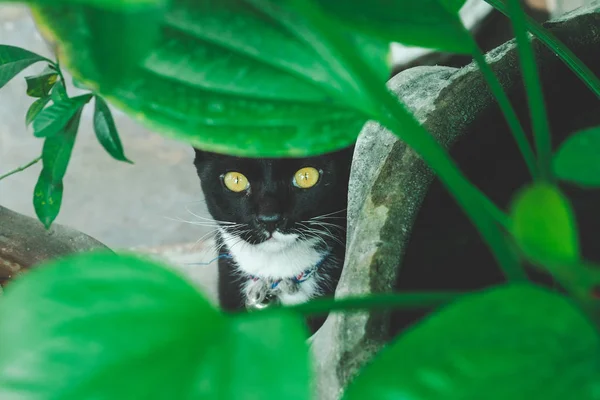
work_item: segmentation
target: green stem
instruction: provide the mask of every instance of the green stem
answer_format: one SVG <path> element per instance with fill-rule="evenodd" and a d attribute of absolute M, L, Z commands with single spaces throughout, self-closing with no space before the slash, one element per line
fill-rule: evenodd
<path fill-rule="evenodd" d="M 553 34 L 532 18 L 526 15 L 525 25 L 530 32 L 553 52 L 581 79 L 596 96 L 600 98 L 600 79 L 563 43 Z M 507 8 L 503 1 L 499 0 L 484 0 L 489 4 L 508 17 Z"/>
<path fill-rule="evenodd" d="M 43 158 L 40 156 L 26 164 L 15 169 L 5 174 L 0 176 L 0 180 L 2 180 L 14 174 L 22 171 L 30 167 L 40 161 Z"/>
<path fill-rule="evenodd" d="M 323 298 L 312 300 L 306 303 L 290 306 L 286 306 L 285 309 L 305 315 L 320 315 L 332 312 L 346 312 L 351 311 L 355 312 L 373 310 L 408 309 L 408 310 L 436 308 L 454 301 L 467 293 L 455 292 L 401 292 L 397 293 L 372 294 L 362 297 L 347 297 L 339 299 L 333 299 Z M 276 307 L 265 310 L 265 311 L 277 309 L 281 307 Z"/>
<path fill-rule="evenodd" d="M 536 163 L 535 155 L 526 136 L 525 132 L 506 94 L 496 76 L 491 68 L 485 60 L 485 58 L 475 43 L 473 43 L 474 49 L 472 54 L 474 59 L 488 84 L 499 105 L 502 112 L 509 126 L 510 130 L 525 161 L 528 169 L 534 180 L 537 178 L 538 174 Z"/>
<path fill-rule="evenodd" d="M 540 172 L 540 178 L 545 181 L 553 181 L 552 164 L 552 149 L 550 131 L 544 101 L 543 92 L 538 74 L 534 53 L 527 33 L 525 13 L 521 8 L 520 0 L 508 0 L 507 7 L 514 29 L 524 83 L 530 110 L 533 132 L 538 158 L 538 168 Z"/>
<path fill-rule="evenodd" d="M 415 119 L 386 88 L 384 84 L 377 79 L 370 67 L 342 36 L 342 31 L 335 21 L 326 19 L 318 9 L 310 2 L 298 0 L 294 2 L 294 6 L 312 25 L 311 30 L 304 27 L 288 26 L 292 29 L 300 29 L 298 33 L 304 37 L 333 70 L 343 72 L 342 76 L 349 74 L 358 91 L 355 95 L 366 100 L 362 111 L 388 128 L 420 155 L 439 177 L 477 228 L 488 244 L 506 276 L 510 281 L 523 281 L 527 279 L 516 255 L 508 245 L 505 236 L 498 223 L 505 223 L 506 218 L 497 219 L 499 215 L 503 215 L 474 185 L 469 182 L 449 156 L 443 147 Z"/>

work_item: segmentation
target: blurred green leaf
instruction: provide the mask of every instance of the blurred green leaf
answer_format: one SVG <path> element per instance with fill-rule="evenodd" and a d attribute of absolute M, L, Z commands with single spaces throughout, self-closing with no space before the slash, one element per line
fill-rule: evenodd
<path fill-rule="evenodd" d="M 528 187 L 518 193 L 511 207 L 511 215 L 512 221 L 511 232 L 523 252 L 533 259 L 545 261 L 550 260 L 569 263 L 576 263 L 579 259 L 579 248 L 575 218 L 569 201 L 556 187 L 546 184 L 538 184 Z"/>
<path fill-rule="evenodd" d="M 460 53 L 471 53 L 473 49 L 473 42 L 458 16 L 458 12 L 466 0 L 430 0 L 408 1 L 375 0 L 371 1 L 357 0 L 346 1 L 330 0 L 318 0 L 319 4 L 333 17 L 341 19 L 347 24 L 362 33 L 382 38 L 389 42 L 398 42 L 409 45 Z"/>
<path fill-rule="evenodd" d="M 162 16 L 160 36 L 152 51 L 127 79 L 114 78 L 111 84 L 105 84 L 111 77 L 101 72 L 93 55 L 88 50 L 92 45 L 89 20 L 81 10 L 64 7 L 37 8 L 34 14 L 42 32 L 48 37 L 56 37 L 61 64 L 68 66 L 74 77 L 101 95 L 104 99 L 155 129 L 204 149 L 248 156 L 301 156 L 331 151 L 353 143 L 367 117 L 353 109 L 361 105 L 353 82 L 331 70 L 305 41 L 292 34 L 280 24 L 278 16 L 271 16 L 241 0 L 207 1 L 176 0 Z M 389 52 L 388 43 L 348 31 L 348 39 L 368 55 L 371 63 L 378 66 L 378 81 L 383 85 L 390 73 L 385 63 Z M 98 19 L 93 31 L 105 29 Z M 130 36 L 133 44 L 138 36 Z"/>
<path fill-rule="evenodd" d="M 260 313 L 236 316 L 229 320 L 228 329 L 217 345 L 209 348 L 205 362 L 199 370 L 197 385 L 198 389 L 197 399 L 276 400 L 284 399 L 291 400 L 307 400 L 311 398 L 309 351 L 306 342 L 308 335 L 303 321 L 296 315 L 282 311 L 266 314 Z"/>
<path fill-rule="evenodd" d="M 382 351 L 358 376 L 345 392 L 344 400 L 408 399 L 413 400 L 465 400 L 469 399 L 504 400 L 528 400 L 532 399 L 559 400 L 569 399 L 588 400 L 597 399 L 600 385 L 600 338 L 597 331 L 570 300 L 554 292 L 530 285 L 513 285 L 496 288 L 481 293 L 465 296 L 415 326 Z"/>
<path fill-rule="evenodd" d="M 0 305 L 0 398 L 25 400 L 54 399 L 194 399 L 196 390 L 198 369 L 223 333 L 225 320 L 197 291 L 191 284 L 166 268 L 150 261 L 131 256 L 97 253 L 89 253 L 53 262 L 32 271 L 7 286 Z"/>
<path fill-rule="evenodd" d="M 127 12 L 127 11 L 161 7 L 163 7 L 168 4 L 171 0 L 22 0 L 21 2 L 34 6 L 52 6 L 59 7 L 64 6 L 79 7 L 83 6 L 88 7 L 95 7 L 101 9 L 107 9 Z M 1 3 L 4 0 L 0 0 Z"/>
<path fill-rule="evenodd" d="M 41 61 L 50 61 L 39 55 L 18 47 L 6 45 L 0 45 L 0 88 L 1 88 L 19 73 L 26 68 L 34 63 Z"/>
<path fill-rule="evenodd" d="M 32 97 L 42 98 L 47 96 L 54 85 L 57 81 L 58 75 L 56 71 L 47 67 L 46 69 L 39 74 L 38 75 L 25 77 L 27 85 L 27 94 Z"/>
<path fill-rule="evenodd" d="M 100 97 L 96 96 L 95 99 L 94 126 L 95 133 L 99 142 L 110 155 L 117 160 L 132 163 L 132 162 L 125 157 L 120 139 L 112 115 L 108 106 Z"/>
<path fill-rule="evenodd" d="M 50 97 L 43 97 L 34 101 L 29 108 L 26 115 L 26 125 L 28 125 L 35 119 L 48 103 L 51 99 Z"/>
<path fill-rule="evenodd" d="M 86 94 L 57 102 L 41 111 L 33 122 L 34 136 L 39 137 L 49 137 L 53 136 L 62 130 L 76 113 L 93 97 L 91 94 Z"/>
<path fill-rule="evenodd" d="M 600 127 L 594 127 L 573 134 L 563 142 L 554 157 L 554 168 L 555 172 L 560 179 L 571 182 L 584 187 L 596 187 L 600 186 Z"/>

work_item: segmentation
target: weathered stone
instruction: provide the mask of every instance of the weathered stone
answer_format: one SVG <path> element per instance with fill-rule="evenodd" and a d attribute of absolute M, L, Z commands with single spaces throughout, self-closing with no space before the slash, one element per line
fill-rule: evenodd
<path fill-rule="evenodd" d="M 4 284 L 9 279 L 29 268 L 33 267 L 42 262 L 75 253 L 88 251 L 96 249 L 107 249 L 104 245 L 92 238 L 76 230 L 56 224 L 47 231 L 38 220 L 17 213 L 0 206 L 0 284 Z"/>
<path fill-rule="evenodd" d="M 348 246 L 346 263 L 335 297 L 391 291 L 398 288 L 412 290 L 470 289 L 469 285 L 485 286 L 503 281 L 503 276 L 478 234 L 442 185 L 414 152 L 377 124 L 369 123 L 363 128 L 356 148 L 350 184 Z M 527 175 L 522 159 L 483 77 L 476 67 L 472 64 L 460 70 L 436 67 L 421 67 L 404 71 L 389 82 L 390 87 L 416 114 L 417 118 L 450 152 L 469 177 L 481 188 L 502 188 L 491 197 L 504 207 L 521 183 L 509 180 L 514 176 L 520 179 Z M 343 389 L 355 374 L 390 338 L 393 333 L 413 323 L 426 312 L 415 313 L 391 320 L 389 313 L 332 314 L 312 339 L 318 380 L 316 390 L 319 399 L 329 400 L 338 399 Z M 600 121 L 597 111 L 599 102 L 547 48 L 534 41 L 546 94 L 553 131 L 558 142 L 570 132 Z M 589 9 L 572 15 L 565 21 L 550 23 L 546 25 L 600 76 L 600 60 L 597 56 L 600 45 L 600 2 Z M 488 53 L 487 58 L 527 129 L 528 113 L 514 42 L 509 42 Z M 522 168 L 513 174 L 513 164 Z M 468 274 L 460 275 L 467 268 L 473 279 Z M 568 97 L 560 96 L 561 89 Z M 567 112 L 561 115 L 562 106 Z"/>

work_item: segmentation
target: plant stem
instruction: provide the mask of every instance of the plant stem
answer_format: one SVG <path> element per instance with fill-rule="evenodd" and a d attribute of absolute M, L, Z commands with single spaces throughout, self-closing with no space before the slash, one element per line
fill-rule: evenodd
<path fill-rule="evenodd" d="M 525 14 L 521 7 L 519 0 L 508 0 L 507 5 L 510 17 L 513 24 L 524 84 L 528 100 L 530 111 L 535 144 L 538 158 L 538 168 L 541 180 L 551 182 L 553 179 L 552 166 L 552 149 L 550 131 L 544 101 L 543 92 L 538 74 L 535 57 L 526 26 Z"/>
<path fill-rule="evenodd" d="M 600 98 L 600 79 L 563 43 L 553 34 L 536 21 L 530 17 L 526 15 L 525 24 L 528 30 L 539 40 L 559 57 L 588 87 L 596 96 Z M 502 0 L 484 0 L 489 4 L 508 17 L 507 7 Z"/>
<path fill-rule="evenodd" d="M 378 80 L 370 67 L 340 33 L 344 30 L 333 20 L 326 19 L 317 7 L 311 2 L 298 0 L 293 2 L 294 8 L 302 14 L 311 25 L 310 30 L 303 26 L 298 27 L 292 24 L 287 27 L 310 43 L 313 48 L 333 70 L 343 72 L 342 76 L 349 75 L 357 89 L 356 95 L 366 100 L 361 110 L 370 118 L 380 122 L 394 133 L 417 153 L 431 168 L 454 197 L 484 238 L 509 281 L 526 281 L 527 277 L 514 251 L 509 247 L 504 233 L 498 223 L 506 224 L 506 218 L 497 219 L 503 214 L 464 176 L 445 150 L 429 132 L 405 109 L 396 96 L 389 92 L 383 83 Z"/>
<path fill-rule="evenodd" d="M 15 169 L 5 174 L 0 176 L 0 180 L 2 180 L 14 174 L 22 171 L 30 167 L 40 161 L 43 158 L 40 156 L 26 164 Z"/>
<path fill-rule="evenodd" d="M 418 309 L 436 308 L 449 303 L 468 293 L 454 292 L 401 292 L 399 293 L 377 293 L 362 297 L 347 297 L 339 299 L 331 299 L 323 298 L 312 300 L 306 303 L 290 306 L 286 306 L 285 309 L 305 315 L 313 315 L 326 314 L 332 312 L 346 312 L 351 311 L 355 312 L 371 310 L 407 309 L 411 310 Z M 266 310 L 273 310 L 281 307 L 275 307 Z"/>
<path fill-rule="evenodd" d="M 528 169 L 534 181 L 538 176 L 538 171 L 536 165 L 536 160 L 535 155 L 526 136 L 525 132 L 506 94 L 496 76 L 491 68 L 487 63 L 483 55 L 475 42 L 473 42 L 474 49 L 472 55 L 480 70 L 488 84 L 509 126 L 510 130 L 525 161 Z"/>

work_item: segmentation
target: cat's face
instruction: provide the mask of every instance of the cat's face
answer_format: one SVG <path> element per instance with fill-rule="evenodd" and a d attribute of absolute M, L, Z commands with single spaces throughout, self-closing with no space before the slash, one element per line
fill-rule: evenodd
<path fill-rule="evenodd" d="M 310 237 L 310 232 L 320 231 L 326 232 L 329 223 L 345 227 L 348 183 L 353 147 L 332 153 L 315 157 L 292 159 L 266 159 L 244 158 L 229 156 L 196 150 L 195 163 L 209 211 L 215 220 L 238 224 L 233 229 L 231 224 L 222 223 L 222 228 L 226 229 L 248 243 L 255 244 L 289 241 Z"/>

